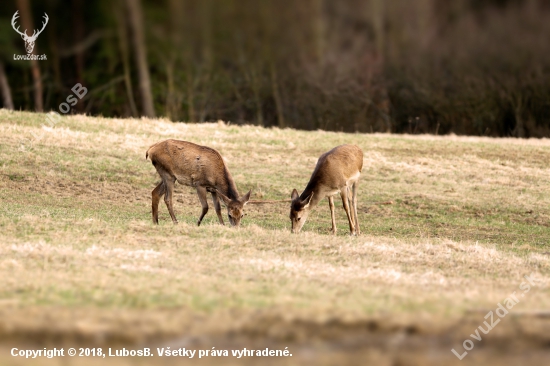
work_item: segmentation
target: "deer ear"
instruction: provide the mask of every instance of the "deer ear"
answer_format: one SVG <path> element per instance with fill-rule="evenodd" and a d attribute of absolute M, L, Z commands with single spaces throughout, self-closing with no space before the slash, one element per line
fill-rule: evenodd
<path fill-rule="evenodd" d="M 297 198 L 299 197 L 298 193 L 296 189 L 293 189 L 291 196 L 291 198 L 293 201 Z"/>
<path fill-rule="evenodd" d="M 242 197 L 241 197 L 240 201 L 245 205 L 247 204 L 250 198 L 251 194 L 251 190 L 249 190 L 249 192 L 247 194 Z"/>
<path fill-rule="evenodd" d="M 307 208 L 309 206 L 314 194 L 313 191 L 306 199 L 302 201 L 302 204 L 304 204 L 303 208 Z"/>
<path fill-rule="evenodd" d="M 229 206 L 229 204 L 231 201 L 229 198 L 219 191 L 216 191 L 218 196 L 219 197 L 220 197 L 226 206 Z"/>

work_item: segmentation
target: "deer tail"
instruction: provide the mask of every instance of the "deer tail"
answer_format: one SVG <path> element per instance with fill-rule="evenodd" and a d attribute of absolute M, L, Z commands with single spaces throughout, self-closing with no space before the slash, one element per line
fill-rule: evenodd
<path fill-rule="evenodd" d="M 157 145 L 157 143 L 152 145 L 147 149 L 146 153 L 145 158 L 146 156 L 146 160 L 147 160 L 149 156 L 149 152 L 151 149 L 152 148 Z"/>

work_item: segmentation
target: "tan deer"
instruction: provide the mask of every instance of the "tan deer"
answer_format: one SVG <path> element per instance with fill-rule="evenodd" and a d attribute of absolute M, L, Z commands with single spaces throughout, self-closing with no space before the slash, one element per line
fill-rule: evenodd
<path fill-rule="evenodd" d="M 336 226 L 333 196 L 339 192 L 348 218 L 351 235 L 359 235 L 360 231 L 357 213 L 357 189 L 358 181 L 363 165 L 363 151 L 355 145 L 342 145 L 336 147 L 320 156 L 309 182 L 300 196 L 295 188 L 291 196 L 291 203 L 290 216 L 293 233 L 298 233 L 302 228 L 312 208 L 316 206 L 323 198 L 328 197 L 332 222 L 332 233 L 336 234 Z"/>
<path fill-rule="evenodd" d="M 222 199 L 227 208 L 229 221 L 232 226 L 239 226 L 243 215 L 243 208 L 250 199 L 251 191 L 241 197 L 231 176 L 220 154 L 214 149 L 189 142 L 169 139 L 155 144 L 146 151 L 146 159 L 149 157 L 161 178 L 161 182 L 152 192 L 152 214 L 153 222 L 158 224 L 158 207 L 160 199 L 163 195 L 167 207 L 173 222 L 178 223 L 173 210 L 172 199 L 175 181 L 184 185 L 195 187 L 202 207 L 202 212 L 196 224 L 200 226 L 202 220 L 208 211 L 207 192 L 211 192 L 214 207 L 220 223 L 224 226 L 219 198 Z"/>

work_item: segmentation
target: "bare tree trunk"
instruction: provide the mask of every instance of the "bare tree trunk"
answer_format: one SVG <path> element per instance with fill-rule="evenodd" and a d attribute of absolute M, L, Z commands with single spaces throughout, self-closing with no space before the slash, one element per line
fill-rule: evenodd
<path fill-rule="evenodd" d="M 133 117 L 138 117 L 139 115 L 135 102 L 131 80 L 130 70 L 129 53 L 128 49 L 129 49 L 127 41 L 128 40 L 127 27 L 126 21 L 122 10 L 120 6 L 115 5 L 116 10 L 118 15 L 117 24 L 118 35 L 124 75 L 125 87 L 127 95 L 128 102 L 132 116 Z"/>
<path fill-rule="evenodd" d="M 62 90 L 61 71 L 60 59 L 59 46 L 58 40 L 55 34 L 55 29 L 57 29 L 57 17 L 52 17 L 49 21 L 49 26 L 53 29 L 47 33 L 48 37 L 48 41 L 49 47 L 51 51 L 51 58 L 49 58 L 52 65 L 53 73 L 54 86 L 58 91 Z"/>
<path fill-rule="evenodd" d="M 136 62 L 139 78 L 139 84 L 143 107 L 143 114 L 148 117 L 154 118 L 155 114 L 151 89 L 151 85 L 146 53 L 147 55 L 143 26 L 143 18 L 140 0 L 126 0 L 126 3 L 128 11 L 129 23 L 132 30 L 132 35 Z"/>
<path fill-rule="evenodd" d="M 255 66 L 251 68 L 251 82 L 255 101 L 256 105 L 256 116 L 257 122 L 260 126 L 264 126 L 263 115 L 263 110 L 262 103 L 260 95 L 260 85 L 259 76 Z"/>
<path fill-rule="evenodd" d="M 202 66 L 198 79 L 202 92 L 199 112 L 198 113 L 198 122 L 204 122 L 207 112 L 209 95 L 212 89 L 210 80 L 212 79 L 212 74 L 214 55 L 213 48 L 212 15 L 213 9 L 212 11 L 213 4 L 212 0 L 203 0 L 198 3 L 200 3 L 199 8 L 201 23 Z"/>
<path fill-rule="evenodd" d="M 525 138 L 525 125 L 523 115 L 523 100 L 522 95 L 519 93 L 511 97 L 514 110 L 514 113 L 516 124 L 513 134 L 514 135 L 519 138 Z"/>
<path fill-rule="evenodd" d="M 376 47 L 378 54 L 383 55 L 385 54 L 385 31 L 384 27 L 385 19 L 385 5 L 383 0 L 371 0 L 371 9 L 366 9 L 371 15 L 372 22 L 374 30 L 374 34 Z"/>
<path fill-rule="evenodd" d="M 37 60 L 31 60 L 31 71 L 33 79 L 34 91 L 34 103 L 35 111 L 39 112 L 43 112 L 43 89 L 39 64 Z M 32 35 L 33 26 L 32 15 L 29 0 L 17 0 L 16 3 L 17 6 L 20 11 L 22 28 L 29 30 Z M 36 46 L 33 51 L 34 55 L 36 52 Z"/>
<path fill-rule="evenodd" d="M 168 118 L 174 121 L 180 120 L 180 111 L 183 94 L 181 89 L 176 81 L 177 80 L 178 70 L 186 69 L 187 65 L 183 65 L 184 62 L 188 62 L 190 53 L 187 48 L 182 37 L 186 34 L 183 19 L 185 19 L 185 5 L 184 1 L 178 0 L 168 0 L 169 18 L 170 24 L 169 29 L 170 38 L 169 38 L 171 50 L 168 56 L 168 61 L 166 62 L 167 88 L 165 113 Z"/>
<path fill-rule="evenodd" d="M 380 76 L 383 74 L 387 55 L 387 40 L 385 26 L 386 21 L 387 5 L 383 0 L 372 0 L 370 8 L 366 10 L 370 15 L 374 29 L 375 45 L 376 50 L 374 54 L 370 59 L 371 63 L 370 68 L 372 72 L 369 82 L 369 93 L 374 95 L 376 111 L 381 120 L 381 124 L 387 133 L 391 133 L 392 129 L 392 122 L 390 116 L 390 102 L 386 86 L 381 80 Z M 377 83 L 373 89 L 370 81 Z M 367 102 L 368 106 L 371 102 Z"/>
<path fill-rule="evenodd" d="M 195 79 L 193 73 L 193 47 L 192 42 L 193 36 L 186 32 L 185 24 L 182 20 L 186 14 L 185 2 L 181 0 L 168 0 L 168 7 L 170 15 L 170 37 L 173 49 L 166 67 L 168 88 L 166 107 L 168 116 L 175 119 L 185 118 L 189 121 L 196 121 L 195 104 Z M 185 97 L 187 108 L 187 115 L 180 114 L 179 110 Z M 177 77 L 177 71 L 181 70 L 185 81 L 180 88 Z"/>
<path fill-rule="evenodd" d="M 173 107 L 175 98 L 174 77 L 174 63 L 175 63 L 173 59 L 168 59 L 165 64 L 167 89 L 165 97 L 165 108 L 164 115 L 170 120 L 174 121 L 176 118 L 177 110 Z"/>
<path fill-rule="evenodd" d="M 270 14 L 276 12 L 277 2 L 273 1 L 267 2 L 267 0 L 261 8 L 262 19 L 265 35 L 263 41 L 263 57 L 269 68 L 272 95 L 274 100 L 277 113 L 277 119 L 278 127 L 282 128 L 286 127 L 286 122 L 284 116 L 284 109 L 280 90 L 279 89 L 279 80 L 276 67 L 276 62 L 272 46 L 274 43 L 275 35 L 277 32 L 277 25 Z"/>
<path fill-rule="evenodd" d="M 83 7 L 82 0 L 73 0 L 72 5 L 72 17 L 73 35 L 74 43 L 77 44 L 83 40 L 84 36 L 84 26 Z M 84 70 L 84 49 L 79 49 L 75 55 L 76 82 L 82 85 L 84 84 L 83 78 Z M 78 113 L 82 113 L 84 109 L 84 103 L 80 102 L 76 104 L 75 108 Z"/>
<path fill-rule="evenodd" d="M 213 5 L 211 0 L 202 0 L 200 3 L 200 13 L 202 26 L 201 28 L 202 50 L 202 54 L 203 60 L 209 69 L 211 68 L 213 60 L 212 35 L 212 7 Z"/>
<path fill-rule="evenodd" d="M 0 89 L 2 96 L 2 100 L 3 108 L 8 109 L 13 111 L 14 107 L 12 99 L 11 91 L 7 77 L 5 73 L 4 65 L 0 60 Z"/>
<path fill-rule="evenodd" d="M 191 64 L 190 59 L 187 68 L 187 93 L 188 115 L 188 121 L 192 122 L 196 122 L 195 103 L 194 87 L 194 83 Z"/>
<path fill-rule="evenodd" d="M 316 60 L 318 66 L 324 65 L 324 61 L 326 45 L 326 29 L 325 10 L 324 8 L 325 4 L 325 0 L 314 0 L 313 8 L 314 14 L 314 23 L 315 45 Z"/>
<path fill-rule="evenodd" d="M 278 122 L 278 127 L 282 128 L 286 127 L 286 123 L 284 117 L 284 112 L 283 108 L 282 101 L 279 90 L 277 73 L 274 65 L 271 62 L 270 66 L 271 80 L 272 86 L 272 90 L 276 105 Z"/>

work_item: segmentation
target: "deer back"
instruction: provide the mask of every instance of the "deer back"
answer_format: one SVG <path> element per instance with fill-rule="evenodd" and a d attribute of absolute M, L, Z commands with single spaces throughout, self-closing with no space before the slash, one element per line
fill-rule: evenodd
<path fill-rule="evenodd" d="M 176 178 L 179 183 L 190 186 L 203 186 L 213 189 L 217 189 L 232 199 L 234 194 L 239 192 L 233 192 L 234 184 L 231 175 L 230 175 L 220 154 L 215 150 L 211 148 L 194 144 L 190 142 L 174 140 L 165 140 L 154 145 L 149 149 L 147 153 L 157 170 L 162 169 L 172 176 Z"/>
<path fill-rule="evenodd" d="M 324 196 L 325 192 L 335 191 L 346 185 L 348 181 L 358 179 L 363 167 L 363 153 L 361 149 L 354 145 L 340 145 L 321 155 L 318 161 L 307 187 L 304 191 L 304 196 L 306 196 L 311 192 L 316 192 L 317 196 Z"/>

